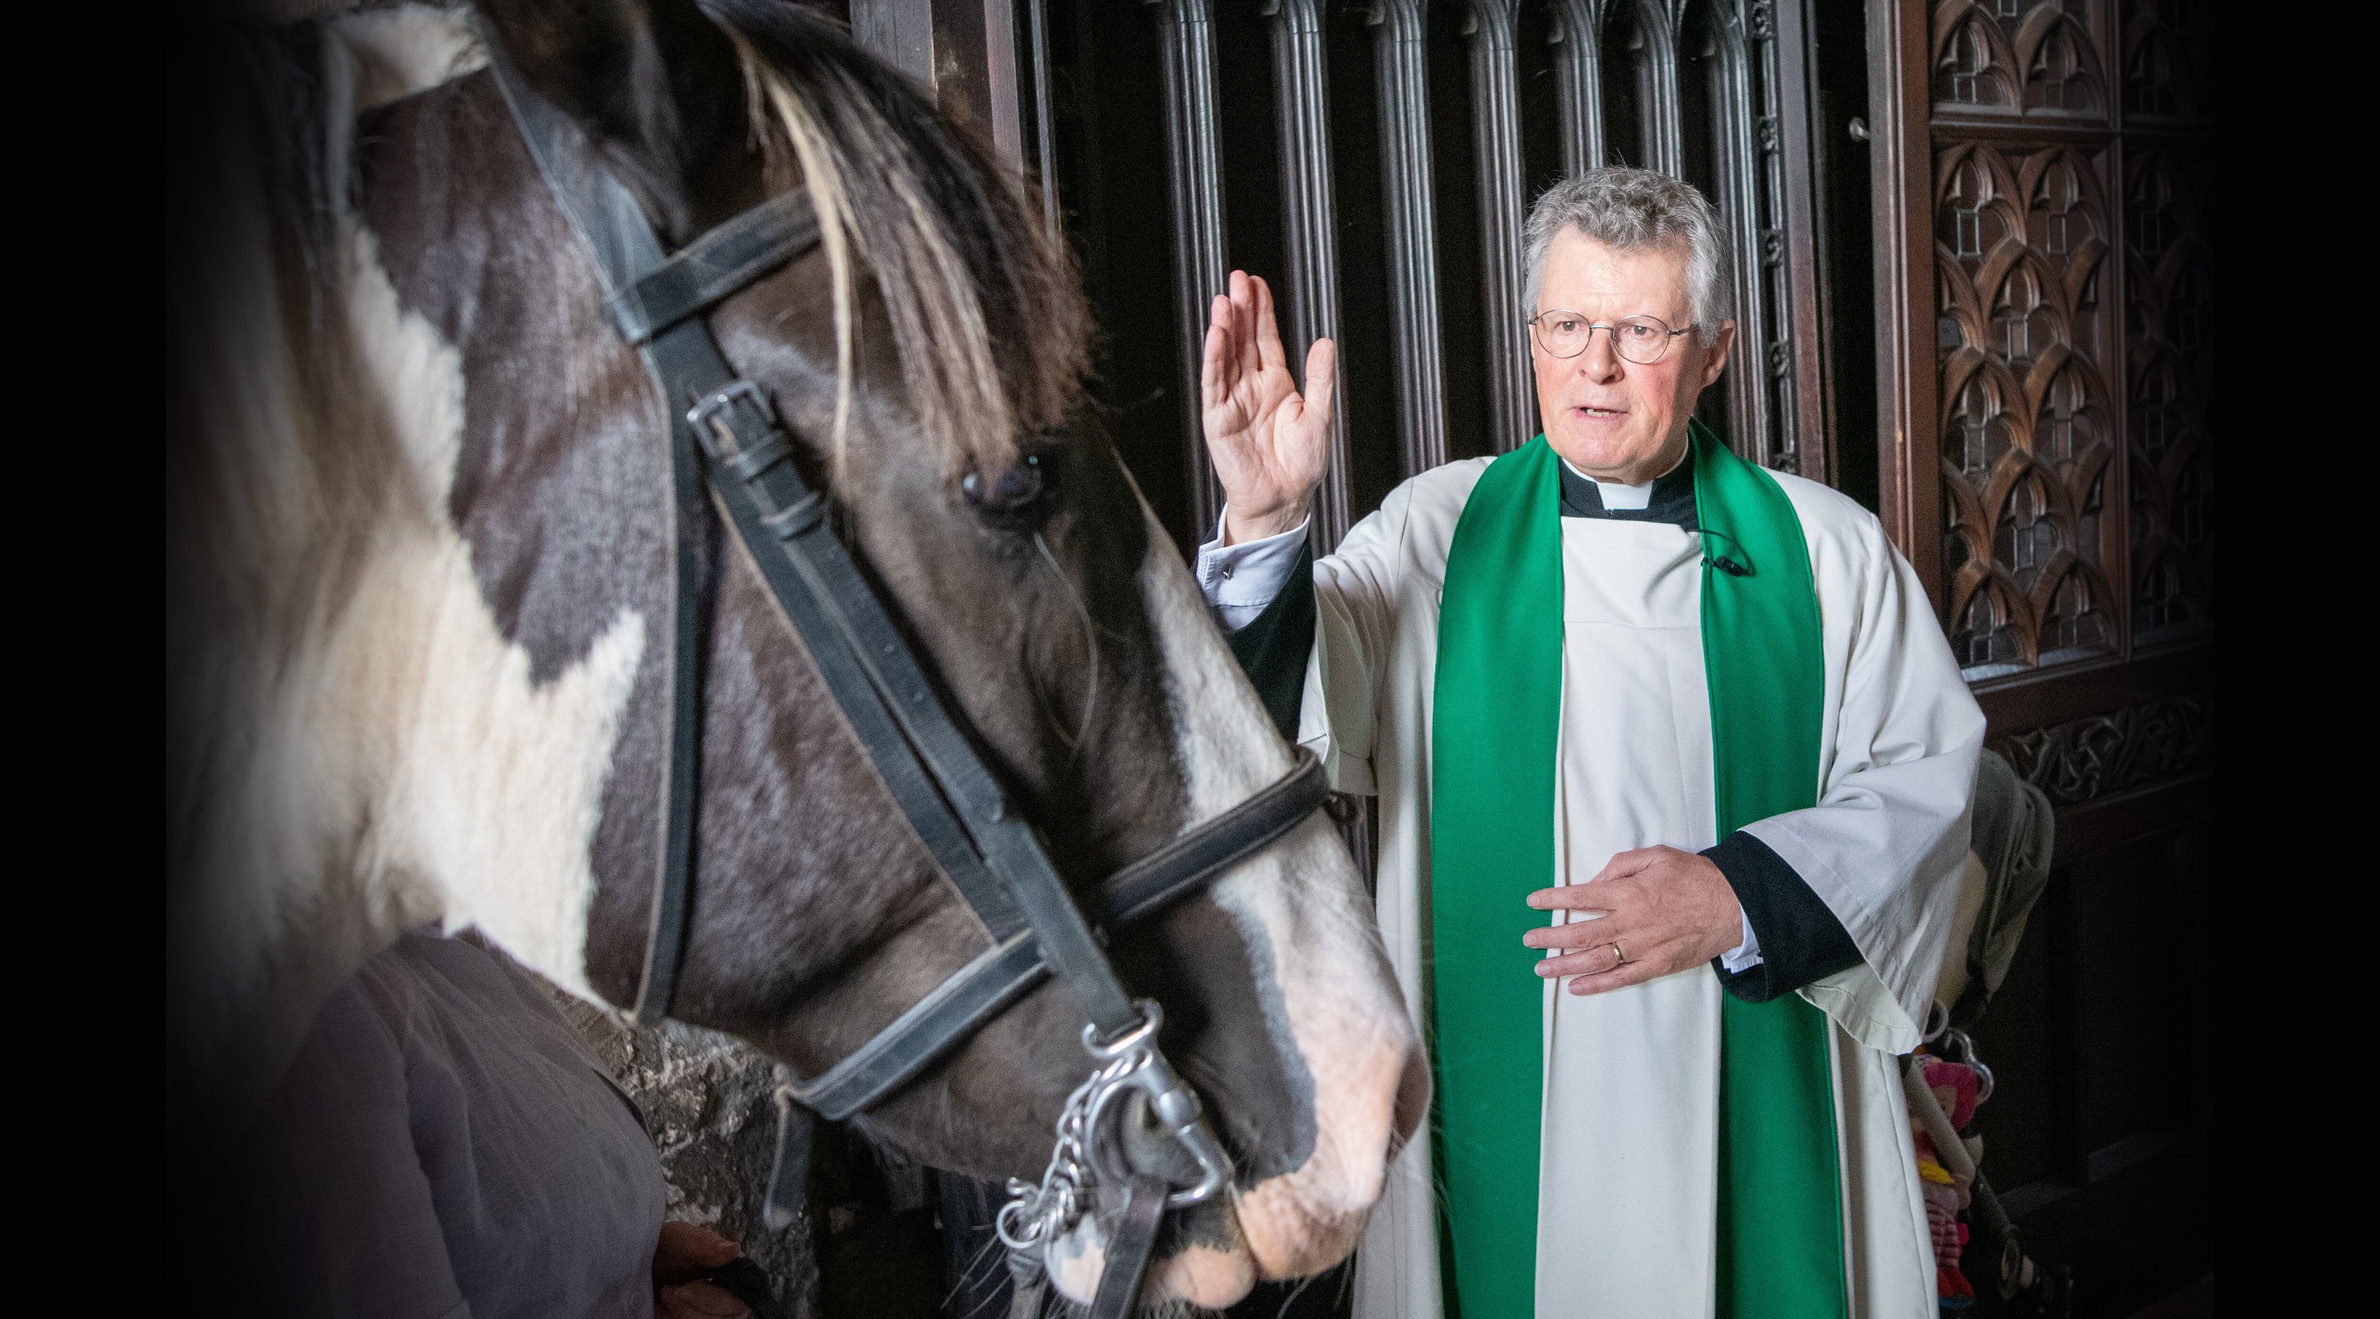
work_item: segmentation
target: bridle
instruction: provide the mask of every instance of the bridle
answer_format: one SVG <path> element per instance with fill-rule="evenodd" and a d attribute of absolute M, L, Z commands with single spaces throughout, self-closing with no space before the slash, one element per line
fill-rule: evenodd
<path fill-rule="evenodd" d="M 543 178 L 595 259 L 612 324 L 640 353 L 669 406 L 675 584 L 664 824 L 635 1018 L 648 1026 L 666 1016 L 685 954 L 703 703 L 699 648 L 704 529 L 712 505 L 748 553 L 905 818 L 991 935 L 992 945 L 825 1073 L 803 1080 L 780 1068 L 778 1150 L 766 1202 L 772 1227 L 790 1222 L 806 1169 L 810 1113 L 836 1121 L 875 1105 L 1053 975 L 1088 1018 L 1081 1037 L 1096 1066 L 1063 1109 L 1051 1163 L 1040 1185 L 1014 1181 L 997 1225 L 1018 1283 L 1019 1309 L 1039 1303 L 1048 1247 L 1090 1211 L 1098 1187 L 1122 1188 L 1092 1315 L 1105 1319 L 1132 1311 L 1163 1212 L 1203 1202 L 1226 1188 L 1234 1170 L 1198 1099 L 1158 1047 L 1159 1006 L 1130 996 L 1030 824 L 1018 813 L 829 523 L 827 495 L 800 476 L 789 439 L 764 393 L 728 364 L 706 322 L 710 309 L 819 244 L 819 225 L 804 187 L 770 198 L 667 255 L 636 199 L 595 157 L 576 123 L 535 95 L 484 26 L 491 70 Z M 1102 881 L 1091 915 L 1110 931 L 1155 913 L 1283 837 L 1321 804 L 1327 789 L 1321 765 L 1303 749 L 1288 775 Z M 1187 1187 L 1131 1169 L 1106 1121 L 1134 1097 L 1199 1169 Z"/>

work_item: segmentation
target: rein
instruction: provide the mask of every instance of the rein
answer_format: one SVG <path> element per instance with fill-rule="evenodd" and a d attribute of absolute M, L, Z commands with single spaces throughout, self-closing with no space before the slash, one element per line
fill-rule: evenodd
<path fill-rule="evenodd" d="M 484 33 L 495 80 L 547 185 L 594 257 L 612 324 L 640 353 L 669 407 L 675 555 L 670 727 L 663 833 L 635 1019 L 648 1026 L 667 1015 L 685 953 L 703 703 L 700 640 L 701 532 L 711 504 L 749 554 L 904 816 L 991 935 L 992 945 L 827 1072 L 805 1080 L 780 1067 L 778 1151 L 765 1206 L 772 1227 L 789 1224 L 807 1163 L 809 1113 L 838 1121 L 878 1103 L 1052 975 L 1068 990 L 1087 1019 L 1082 1039 L 1095 1067 L 1065 1106 L 1050 1167 L 1039 1186 L 1014 1180 L 997 1226 L 1016 1278 L 1019 1309 L 1039 1302 L 1048 1246 L 1081 1220 L 1102 1184 L 1124 1189 L 1092 1315 L 1108 1319 L 1132 1312 L 1163 1214 L 1208 1200 L 1229 1185 L 1233 1165 L 1188 1086 L 1157 1045 L 1158 1004 L 1129 995 L 1031 825 L 1018 813 L 829 523 L 827 495 L 798 474 L 788 436 L 764 393 L 728 364 L 706 322 L 709 309 L 817 245 L 820 228 L 805 188 L 794 188 L 727 221 L 667 255 L 637 201 L 593 156 L 579 127 L 527 87 L 491 34 Z M 1102 881 L 1092 915 L 1110 930 L 1156 912 L 1281 838 L 1319 806 L 1328 788 L 1319 762 L 1304 750 L 1287 776 Z M 1133 1170 L 1103 1126 L 1111 1114 L 1130 1122 L 1132 1095 L 1198 1167 L 1188 1187 Z"/>

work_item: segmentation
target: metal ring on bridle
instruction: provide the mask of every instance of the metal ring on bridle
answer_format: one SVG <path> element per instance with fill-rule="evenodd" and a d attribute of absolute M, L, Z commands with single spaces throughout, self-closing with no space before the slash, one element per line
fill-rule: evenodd
<path fill-rule="evenodd" d="M 1127 1029 L 1111 1041 L 1103 1042 L 1098 1038 L 1097 1023 L 1086 1023 L 1082 1032 L 1082 1041 L 1085 1048 L 1096 1060 L 1109 1061 L 1120 1057 L 1153 1038 L 1163 1019 L 1162 1007 L 1153 1000 L 1141 999 L 1134 1003 L 1141 1012 L 1141 1021 L 1135 1026 Z"/>
<path fill-rule="evenodd" d="M 1119 1183 L 1129 1181 L 1135 1172 L 1104 1157 L 1109 1147 L 1099 1140 L 1108 1106 L 1128 1089 L 1144 1093 L 1151 1113 L 1200 1168 L 1200 1180 L 1187 1189 L 1172 1191 L 1167 1198 L 1168 1209 L 1181 1209 L 1210 1199 L 1228 1184 L 1233 1164 L 1204 1120 L 1202 1105 L 1195 1091 L 1179 1077 L 1154 1041 L 1163 1020 L 1162 1007 L 1152 999 L 1135 1000 L 1143 1020 L 1112 1041 L 1100 1042 L 1093 1027 L 1085 1026 L 1085 1049 L 1103 1064 L 1090 1080 L 1082 1138 L 1092 1166 L 1102 1176 Z"/>

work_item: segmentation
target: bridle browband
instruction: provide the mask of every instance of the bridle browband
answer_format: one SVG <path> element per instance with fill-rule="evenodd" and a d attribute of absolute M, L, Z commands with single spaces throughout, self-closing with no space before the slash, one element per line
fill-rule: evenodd
<path fill-rule="evenodd" d="M 829 523 L 827 493 L 808 486 L 767 396 L 728 364 L 706 322 L 709 309 L 816 246 L 821 235 L 806 189 L 797 187 L 727 221 L 666 255 L 639 203 L 595 157 L 577 124 L 531 91 L 488 31 L 489 66 L 543 178 L 595 259 L 611 323 L 640 353 L 670 409 L 674 574 L 669 721 L 662 838 L 635 1018 L 647 1026 L 666 1016 L 684 958 L 700 758 L 702 527 L 712 505 L 750 557 L 902 813 L 991 936 L 992 945 L 828 1071 L 804 1081 L 780 1067 L 778 1155 L 765 1206 L 773 1227 L 789 1222 L 807 1158 L 807 1113 L 840 1120 L 880 1102 L 1051 975 L 1069 991 L 1087 1018 L 1082 1040 L 1097 1066 L 1065 1106 L 1050 1169 L 1040 1186 L 1015 1181 L 999 1222 L 1020 1290 L 1037 1304 L 1045 1248 L 1089 1209 L 1096 1184 L 1120 1184 L 1124 1192 L 1092 1314 L 1105 1319 L 1133 1309 L 1162 1213 L 1211 1198 L 1228 1184 L 1233 1167 L 1191 1090 L 1157 1047 L 1158 1005 L 1130 997 L 1031 825 L 1020 816 Z M 1092 917 L 1111 930 L 1159 911 L 1285 835 L 1320 805 L 1328 789 L 1319 761 L 1301 749 L 1288 775 L 1101 882 Z M 1101 1127 L 1111 1105 L 1133 1092 L 1200 1169 L 1188 1188 L 1130 1169 Z"/>

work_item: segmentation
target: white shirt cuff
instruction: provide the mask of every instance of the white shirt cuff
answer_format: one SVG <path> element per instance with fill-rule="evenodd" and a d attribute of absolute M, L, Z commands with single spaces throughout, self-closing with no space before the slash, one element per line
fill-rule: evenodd
<path fill-rule="evenodd" d="M 1739 918 L 1741 922 L 1742 942 L 1735 948 L 1722 955 L 1721 962 L 1724 969 L 1731 974 L 1737 974 L 1761 963 L 1762 958 L 1757 937 L 1746 915 L 1739 912 Z"/>
<path fill-rule="evenodd" d="M 1254 541 L 1224 546 L 1220 519 L 1214 539 L 1200 545 L 1194 570 L 1202 591 L 1225 631 L 1234 633 L 1254 621 L 1280 593 L 1297 564 L 1306 538 L 1310 518 L 1290 531 Z"/>

